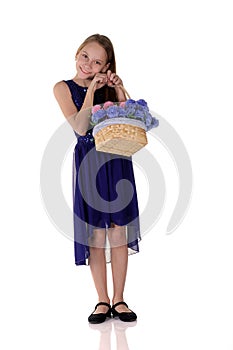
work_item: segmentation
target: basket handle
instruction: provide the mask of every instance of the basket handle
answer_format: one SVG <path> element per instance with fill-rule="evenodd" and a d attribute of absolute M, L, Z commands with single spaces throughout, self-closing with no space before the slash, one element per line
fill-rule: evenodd
<path fill-rule="evenodd" d="M 128 92 L 123 85 L 119 85 L 119 86 L 125 94 L 127 98 L 128 97 L 130 100 L 131 98 Z M 92 97 L 91 95 L 92 101 L 94 98 L 94 93 L 92 93 Z"/>

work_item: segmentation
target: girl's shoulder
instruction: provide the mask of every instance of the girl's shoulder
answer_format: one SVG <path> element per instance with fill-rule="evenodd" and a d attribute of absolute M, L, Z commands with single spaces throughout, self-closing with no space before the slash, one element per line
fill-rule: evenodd
<path fill-rule="evenodd" d="M 53 88 L 54 95 L 65 117 L 68 117 L 74 114 L 75 113 L 77 113 L 77 109 L 73 101 L 72 96 L 70 90 L 68 86 L 64 80 L 63 80 L 56 83 Z"/>
<path fill-rule="evenodd" d="M 56 92 L 69 90 L 68 87 L 67 83 L 63 80 L 62 80 L 58 82 L 54 85 L 53 90 L 56 91 Z"/>
<path fill-rule="evenodd" d="M 62 96 L 62 97 L 66 96 L 70 96 L 70 90 L 67 84 L 64 80 L 62 80 L 58 82 L 54 85 L 53 90 L 55 97 L 58 98 Z"/>

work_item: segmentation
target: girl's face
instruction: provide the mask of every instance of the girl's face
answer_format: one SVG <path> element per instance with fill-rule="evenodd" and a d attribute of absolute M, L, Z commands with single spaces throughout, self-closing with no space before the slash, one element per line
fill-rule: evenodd
<path fill-rule="evenodd" d="M 109 67 L 109 63 L 107 63 L 107 54 L 105 50 L 102 46 L 95 42 L 91 42 L 83 47 L 83 48 L 77 56 L 76 59 L 76 65 L 77 73 L 79 78 L 84 80 L 89 79 L 87 80 L 93 79 L 96 73 L 102 72 L 105 73 Z"/>

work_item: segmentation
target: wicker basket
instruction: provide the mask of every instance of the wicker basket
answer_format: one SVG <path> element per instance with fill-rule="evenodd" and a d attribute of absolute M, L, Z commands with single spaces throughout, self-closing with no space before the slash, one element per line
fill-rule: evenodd
<path fill-rule="evenodd" d="M 131 156 L 138 151 L 148 143 L 145 128 L 142 122 L 135 120 L 129 120 L 126 118 L 113 118 L 115 119 L 105 121 L 95 126 L 93 130 L 93 135 L 95 140 L 96 150 L 99 151 L 121 155 L 126 156 Z"/>
<path fill-rule="evenodd" d="M 138 120 L 126 118 L 113 118 L 104 121 L 96 125 L 93 130 L 93 135 L 95 140 L 96 150 L 98 151 L 116 154 L 126 156 L 131 156 L 145 146 L 148 142 L 146 134 L 146 129 L 144 123 Z M 128 93 L 123 86 L 121 87 L 125 94 L 130 98 Z"/>

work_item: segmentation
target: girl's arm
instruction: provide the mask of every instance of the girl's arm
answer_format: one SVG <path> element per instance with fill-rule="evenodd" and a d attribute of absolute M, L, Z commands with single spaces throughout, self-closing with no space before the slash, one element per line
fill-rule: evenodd
<path fill-rule="evenodd" d="M 127 100 L 125 99 L 127 99 L 125 94 L 123 90 L 122 91 L 121 87 L 115 87 L 116 92 L 117 96 L 117 98 L 118 102 L 123 102 Z"/>
<path fill-rule="evenodd" d="M 113 73 L 109 70 L 107 71 L 108 85 L 110 87 L 114 87 L 116 92 L 118 102 L 122 102 L 127 100 L 125 99 L 127 99 L 125 94 L 121 87 L 123 86 L 123 83 L 120 77 L 115 73 Z"/>
<path fill-rule="evenodd" d="M 53 91 L 56 99 L 64 115 L 74 130 L 81 136 L 85 135 L 89 127 L 90 116 L 90 112 L 89 108 L 93 106 L 94 94 L 95 90 L 105 85 L 106 81 L 106 74 L 96 74 L 87 90 L 86 96 L 81 109 L 77 111 L 77 108 L 74 103 L 69 89 L 67 85 L 63 80 L 55 84 Z"/>
<path fill-rule="evenodd" d="M 56 83 L 53 89 L 54 95 L 64 115 L 74 130 L 76 132 L 80 135 L 85 135 L 89 123 L 89 119 L 84 117 L 84 115 L 79 115 L 79 112 L 72 99 L 72 97 L 69 89 L 67 85 L 64 81 L 59 81 L 61 82 Z"/>

